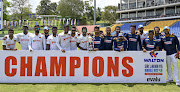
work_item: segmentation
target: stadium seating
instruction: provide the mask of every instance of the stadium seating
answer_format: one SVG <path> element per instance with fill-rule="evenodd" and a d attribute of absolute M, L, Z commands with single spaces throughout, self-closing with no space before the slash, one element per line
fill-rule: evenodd
<path fill-rule="evenodd" d="M 178 37 L 180 37 L 180 21 L 176 22 L 174 25 L 173 24 L 170 28 L 171 31 L 169 32 L 173 33 Z"/>
<path fill-rule="evenodd" d="M 127 23 L 121 26 L 121 31 L 126 33 L 129 32 L 130 32 L 130 26 L 133 24 L 135 24 L 137 27 L 137 29 L 139 25 L 142 25 L 146 22 L 138 22 L 140 23 Z"/>
<path fill-rule="evenodd" d="M 153 28 L 157 26 L 160 27 L 161 31 L 163 31 L 163 28 L 166 26 L 171 26 L 177 22 L 178 21 L 180 20 L 168 20 L 166 21 L 156 21 L 152 22 L 148 25 L 144 27 L 144 31 L 147 31 L 155 29 Z"/>

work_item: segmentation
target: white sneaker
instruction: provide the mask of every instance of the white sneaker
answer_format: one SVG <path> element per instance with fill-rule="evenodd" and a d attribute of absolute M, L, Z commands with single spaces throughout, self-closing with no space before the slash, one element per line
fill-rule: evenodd
<path fill-rule="evenodd" d="M 175 82 L 172 80 L 168 80 L 165 82 L 170 83 Z"/>
<path fill-rule="evenodd" d="M 180 83 L 178 82 L 175 83 L 177 84 L 175 85 L 180 86 Z"/>

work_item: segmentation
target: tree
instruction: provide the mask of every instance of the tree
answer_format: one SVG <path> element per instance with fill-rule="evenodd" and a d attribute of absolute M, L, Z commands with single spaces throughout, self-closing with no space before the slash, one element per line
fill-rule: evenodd
<path fill-rule="evenodd" d="M 9 20 L 8 13 L 10 12 L 6 9 L 9 7 L 11 7 L 10 4 L 11 3 L 6 0 L 4 0 L 3 3 L 3 19 L 5 20 Z"/>
<path fill-rule="evenodd" d="M 63 17 L 77 18 L 78 20 L 83 14 L 84 8 L 84 4 L 82 0 L 60 0 L 58 4 L 57 9 L 58 14 L 59 14 Z"/>
<path fill-rule="evenodd" d="M 115 6 L 107 6 L 104 8 L 104 12 L 102 13 L 102 17 L 104 21 L 108 21 L 111 25 L 112 24 L 116 21 L 117 17 L 116 11 L 117 7 Z"/>
<path fill-rule="evenodd" d="M 38 5 L 36 9 L 36 13 L 44 15 L 49 15 L 53 12 L 51 12 L 51 8 L 50 4 L 51 6 L 51 1 L 49 0 L 42 0 L 40 1 L 40 5 Z"/>
<path fill-rule="evenodd" d="M 19 16 L 22 21 L 23 19 L 24 13 L 28 11 L 31 11 L 31 5 L 29 4 L 29 0 L 12 0 L 12 13 L 18 15 L 18 18 Z M 27 15 L 26 14 L 26 16 L 27 16 Z"/>
<path fill-rule="evenodd" d="M 50 4 L 51 14 L 57 14 L 56 7 L 57 9 L 57 3 L 53 2 L 55 3 L 52 3 Z"/>

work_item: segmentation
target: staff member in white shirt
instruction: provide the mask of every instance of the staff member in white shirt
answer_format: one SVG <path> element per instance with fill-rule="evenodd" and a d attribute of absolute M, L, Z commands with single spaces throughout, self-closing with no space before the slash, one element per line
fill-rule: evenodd
<path fill-rule="evenodd" d="M 68 35 L 69 27 L 68 25 L 64 27 L 64 32 L 60 33 L 58 36 L 56 43 L 57 47 L 63 52 L 71 50 L 70 49 L 70 42 L 71 36 L 69 33 Z"/>
<path fill-rule="evenodd" d="M 59 50 L 59 49 L 56 44 L 57 36 L 58 38 L 57 33 L 57 27 L 53 27 L 52 29 L 52 33 L 54 33 L 47 38 L 47 43 L 46 50 Z"/>
<path fill-rule="evenodd" d="M 19 43 L 20 43 L 22 50 L 29 50 L 28 46 L 29 38 L 32 34 L 33 33 L 29 33 L 28 30 L 28 26 L 23 26 L 23 33 L 20 33 L 16 35 Z"/>
<path fill-rule="evenodd" d="M 35 32 L 36 33 L 32 35 L 29 40 L 28 46 L 30 51 L 37 50 L 43 50 L 43 45 L 44 41 L 41 34 L 39 33 L 40 29 L 39 25 L 36 25 L 34 28 Z"/>
<path fill-rule="evenodd" d="M 8 38 L 4 39 L 2 44 L 3 46 L 3 50 L 17 50 L 15 45 L 17 40 L 17 38 L 14 34 L 14 30 L 13 29 L 9 29 L 8 34 L 6 37 Z"/>

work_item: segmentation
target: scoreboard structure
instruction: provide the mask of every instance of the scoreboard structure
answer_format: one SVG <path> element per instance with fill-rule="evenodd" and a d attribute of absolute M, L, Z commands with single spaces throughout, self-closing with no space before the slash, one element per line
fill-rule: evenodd
<path fill-rule="evenodd" d="M 4 29 L 3 28 L 3 0 L 0 0 L 0 30 Z"/>

